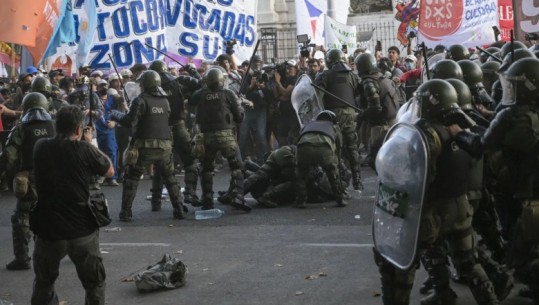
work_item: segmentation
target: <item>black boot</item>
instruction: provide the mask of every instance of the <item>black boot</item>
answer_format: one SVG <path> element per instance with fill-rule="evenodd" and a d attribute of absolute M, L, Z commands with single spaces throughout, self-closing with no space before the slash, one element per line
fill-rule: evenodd
<path fill-rule="evenodd" d="M 30 258 L 23 259 L 25 258 L 17 259 L 19 258 L 17 258 L 10 262 L 11 263 L 6 264 L 6 269 L 12 271 L 27 270 L 31 268 L 30 259 Z"/>
<path fill-rule="evenodd" d="M 429 276 L 427 277 L 419 289 L 420 294 L 421 294 L 425 295 L 430 293 L 433 289 L 433 283 Z"/>
<path fill-rule="evenodd" d="M 457 302 L 457 294 L 449 287 L 444 288 L 446 289 L 440 290 L 436 290 L 426 297 L 421 299 L 420 304 L 423 305 L 455 305 Z"/>

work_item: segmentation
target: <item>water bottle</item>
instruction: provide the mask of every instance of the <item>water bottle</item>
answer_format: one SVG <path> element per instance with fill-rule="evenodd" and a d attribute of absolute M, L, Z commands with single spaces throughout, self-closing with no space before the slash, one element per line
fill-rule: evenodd
<path fill-rule="evenodd" d="M 199 210 L 195 211 L 195 219 L 197 220 L 210 219 L 217 218 L 221 217 L 224 213 L 225 212 L 219 209 L 211 209 L 209 210 Z"/>

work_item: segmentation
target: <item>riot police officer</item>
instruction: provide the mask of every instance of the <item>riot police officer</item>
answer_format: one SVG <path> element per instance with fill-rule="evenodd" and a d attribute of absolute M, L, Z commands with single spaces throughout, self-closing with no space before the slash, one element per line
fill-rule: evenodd
<path fill-rule="evenodd" d="M 539 97 L 539 60 L 535 58 L 523 58 L 513 63 L 506 72 L 500 75 L 504 91 L 503 108 L 496 113 L 489 127 L 483 135 L 475 134 L 469 131 L 464 131 L 458 126 L 454 125 L 449 128 L 451 135 L 455 137 L 458 144 L 469 151 L 474 155 L 481 155 L 485 149 L 500 151 L 502 168 L 499 172 L 497 177 L 498 183 L 502 183 L 508 195 L 505 209 L 506 217 L 504 230 L 510 234 L 509 247 L 513 250 L 507 259 L 509 266 L 515 268 L 515 276 L 529 287 L 535 303 L 539 303 L 539 241 L 537 237 L 537 229 L 539 225 L 537 214 L 539 203 Z"/>
<path fill-rule="evenodd" d="M 491 110 L 495 109 L 495 102 L 487 92 L 483 83 L 483 72 L 480 66 L 474 62 L 470 60 L 461 60 L 456 63 L 461 67 L 463 75 L 463 80 L 468 86 L 472 94 L 472 103 L 475 105 L 481 105 L 486 108 Z"/>
<path fill-rule="evenodd" d="M 493 286 L 483 268 L 475 260 L 475 248 L 472 226 L 472 217 L 473 211 L 466 197 L 468 185 L 469 167 L 471 156 L 457 147 L 445 127 L 457 122 L 467 129 L 466 120 L 457 104 L 457 92 L 447 81 L 435 79 L 426 82 L 419 87 L 416 93 L 421 109 L 421 120 L 415 124 L 425 137 L 429 152 L 427 170 L 427 182 L 428 188 L 423 205 L 420 221 L 419 243 L 424 264 L 432 278 L 434 285 L 434 293 L 425 304 L 454 304 L 457 296 L 450 288 L 448 277 L 440 273 L 448 273 L 445 264 L 436 263 L 428 254 L 432 253 L 426 249 L 439 249 L 440 243 L 446 241 L 449 245 L 455 267 L 465 278 L 469 279 L 468 284 L 478 304 L 498 304 Z M 408 304 L 416 266 L 403 270 L 396 267 L 382 256 L 377 247 L 375 251 L 375 259 L 382 277 L 383 301 L 385 305 Z"/>
<path fill-rule="evenodd" d="M 368 158 L 370 167 L 374 167 L 374 160 L 387 131 L 396 121 L 397 112 L 403 102 L 400 94 L 393 81 L 382 74 L 377 67 L 376 60 L 372 54 L 368 53 L 364 53 L 355 58 L 355 64 L 361 79 L 360 89 L 362 108 L 366 109 L 363 118 L 368 122 L 370 130 L 370 138 Z"/>
<path fill-rule="evenodd" d="M 173 149 L 179 156 L 183 164 L 185 172 L 185 181 L 184 202 L 189 203 L 195 206 L 199 206 L 200 202 L 196 194 L 196 188 L 198 176 L 198 169 L 194 158 L 191 153 L 190 145 L 191 137 L 186 124 L 187 112 L 185 108 L 185 100 L 195 91 L 201 87 L 200 75 L 192 67 L 189 71 L 194 76 L 181 76 L 175 77 L 169 73 L 166 63 L 160 60 L 155 60 L 150 64 L 149 69 L 159 73 L 161 80 L 161 86 L 166 93 L 170 108 L 169 125 L 172 131 Z M 155 210 L 160 210 L 163 181 L 161 173 L 158 170 L 154 175 L 152 181 L 152 208 Z"/>
<path fill-rule="evenodd" d="M 10 169 L 15 168 L 17 172 L 15 176 L 14 191 L 17 198 L 17 204 L 14 213 L 11 218 L 12 226 L 13 247 L 15 259 L 6 265 L 7 270 L 24 270 L 30 268 L 29 243 L 31 236 L 29 225 L 29 214 L 31 209 L 35 204 L 37 200 L 37 196 L 34 183 L 33 166 L 33 151 L 34 145 L 40 138 L 53 137 L 55 134 L 52 119 L 48 111 L 49 107 L 49 103 L 47 99 L 43 94 L 37 92 L 33 92 L 26 95 L 23 99 L 22 104 L 23 114 L 19 124 L 15 126 L 8 138 L 5 149 L 0 158 L 0 174 L 5 168 Z"/>
<path fill-rule="evenodd" d="M 302 128 L 297 145 L 297 156 L 296 195 L 295 208 L 306 208 L 307 194 L 306 179 L 311 170 L 317 166 L 321 166 L 328 178 L 338 206 L 343 208 L 347 203 L 343 197 L 344 191 L 339 174 L 339 163 L 342 141 L 342 136 L 339 129 L 336 114 L 329 110 L 324 110 L 318 114 L 315 121 L 309 123 Z"/>
<path fill-rule="evenodd" d="M 218 151 L 227 159 L 231 172 L 231 179 L 229 189 L 231 199 L 230 204 L 234 207 L 248 212 L 252 209 L 244 202 L 243 166 L 234 131 L 235 126 L 243 120 L 245 112 L 238 101 L 238 97 L 230 89 L 224 89 L 224 76 L 221 70 L 217 68 L 211 68 L 206 73 L 203 80 L 206 86 L 196 91 L 189 100 L 189 104 L 196 107 L 197 114 L 196 121 L 203 137 L 204 154 L 202 158 L 202 171 L 201 175 L 202 193 L 202 210 L 212 209 L 214 205 L 213 198 L 213 180 L 214 162 Z"/>
<path fill-rule="evenodd" d="M 450 46 L 449 47 L 446 54 L 446 58 L 452 60 L 457 61 L 465 59 L 469 59 L 470 55 L 469 51 L 468 50 L 464 45 L 460 44 L 454 44 Z"/>
<path fill-rule="evenodd" d="M 31 92 L 38 92 L 44 95 L 48 99 L 49 103 L 47 110 L 54 118 L 56 112 L 63 106 L 69 104 L 65 101 L 52 96 L 52 85 L 49 78 L 38 76 L 32 80 L 31 88 Z"/>
<path fill-rule="evenodd" d="M 318 73 L 313 83 L 326 90 L 341 99 L 340 100 L 324 93 L 323 100 L 324 109 L 332 111 L 336 116 L 336 120 L 342 134 L 343 142 L 343 157 L 348 160 L 352 174 L 352 184 L 355 190 L 359 190 L 363 189 L 360 172 L 360 158 L 358 150 L 359 146 L 359 141 L 357 131 L 357 113 L 355 109 L 346 104 L 357 106 L 356 98 L 359 94 L 360 90 L 360 80 L 358 77 L 346 63 L 346 56 L 340 49 L 330 49 L 326 55 L 326 63 L 327 69 Z"/>
<path fill-rule="evenodd" d="M 127 163 L 122 192 L 122 204 L 119 216 L 121 221 L 132 221 L 132 204 L 135 197 L 139 181 L 145 166 L 154 164 L 164 179 L 164 183 L 168 191 L 173 208 L 173 217 L 177 219 L 184 219 L 183 203 L 179 185 L 174 177 L 174 167 L 172 159 L 172 138 L 168 123 L 171 110 L 165 93 L 161 87 L 161 79 L 158 73 L 152 70 L 147 70 L 140 75 L 139 80 L 142 92 L 136 99 L 132 101 L 128 113 L 115 112 L 111 113 L 111 119 L 133 129 L 132 149 L 138 149 L 138 157 Z"/>

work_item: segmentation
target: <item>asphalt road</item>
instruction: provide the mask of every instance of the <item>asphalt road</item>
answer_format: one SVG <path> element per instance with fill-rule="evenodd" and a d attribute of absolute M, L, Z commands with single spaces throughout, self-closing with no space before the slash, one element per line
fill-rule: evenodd
<path fill-rule="evenodd" d="M 379 275 L 372 258 L 371 213 L 376 179 L 372 171 L 362 168 L 365 188 L 361 198 L 351 200 L 346 208 L 336 208 L 335 203 L 309 204 L 306 210 L 298 210 L 288 206 L 271 209 L 258 207 L 252 198 L 247 201 L 254 208 L 250 213 L 234 210 L 217 202 L 215 206 L 226 211 L 222 218 L 207 220 L 195 220 L 192 206 L 187 219 L 178 221 L 172 218 L 172 208 L 168 201 L 160 212 L 151 212 L 148 200 L 150 181 L 142 179 L 134 205 L 134 222 L 122 223 L 117 220 L 120 205 L 121 187 L 102 187 L 109 200 L 114 220 L 110 226 L 101 230 L 100 239 L 107 275 L 106 303 L 117 305 L 137 304 L 252 305 L 261 304 L 282 305 L 287 304 L 330 305 L 356 304 L 367 305 L 382 304 Z M 10 218 L 15 205 L 15 198 L 3 192 L 0 196 L 0 205 L 3 211 L 0 215 L 0 301 L 9 301 L 15 305 L 30 304 L 33 278 L 33 271 L 7 271 L 3 266 L 13 258 Z M 132 279 L 134 274 L 157 262 L 166 252 L 184 262 L 188 268 L 186 286 L 174 290 L 142 294 L 138 292 Z M 63 305 L 84 304 L 84 292 L 71 261 L 67 258 L 62 261 L 56 288 Z M 452 284 L 459 295 L 459 304 L 476 304 L 467 287 Z M 214 191 L 227 189 L 229 171 L 225 170 L 216 174 Z M 418 288 L 425 275 L 424 270 L 418 270 L 411 304 L 419 304 Z M 521 305 L 532 302 L 517 296 L 515 290 L 502 304 Z"/>

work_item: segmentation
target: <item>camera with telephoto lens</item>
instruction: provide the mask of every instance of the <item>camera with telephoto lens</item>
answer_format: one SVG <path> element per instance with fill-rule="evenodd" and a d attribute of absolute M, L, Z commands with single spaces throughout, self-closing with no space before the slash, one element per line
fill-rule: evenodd
<path fill-rule="evenodd" d="M 253 74 L 253 78 L 255 78 L 257 83 L 264 83 L 269 81 L 270 77 L 266 71 L 262 70 L 263 71 L 255 71 Z"/>

